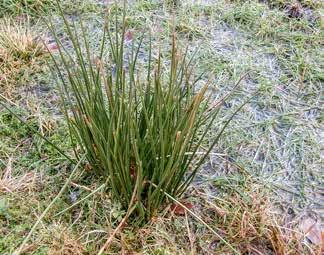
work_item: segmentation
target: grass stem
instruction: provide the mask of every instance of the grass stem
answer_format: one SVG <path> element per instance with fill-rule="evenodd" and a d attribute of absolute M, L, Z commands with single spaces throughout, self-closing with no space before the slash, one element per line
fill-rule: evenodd
<path fill-rule="evenodd" d="M 75 173 L 78 169 L 80 165 L 84 158 L 84 155 L 78 162 L 71 173 L 69 177 L 59 192 L 56 196 L 46 208 L 33 226 L 28 234 L 24 239 L 20 246 L 19 247 L 13 254 L 14 255 L 19 255 L 22 253 L 23 249 L 36 229 L 37 228 L 39 224 L 43 219 L 55 203 L 62 195 L 63 194 L 70 183 Z"/>

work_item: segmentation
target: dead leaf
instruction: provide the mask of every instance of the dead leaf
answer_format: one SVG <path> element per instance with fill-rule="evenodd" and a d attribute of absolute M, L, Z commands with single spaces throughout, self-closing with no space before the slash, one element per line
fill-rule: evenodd
<path fill-rule="evenodd" d="M 187 202 L 181 202 L 182 205 L 180 205 L 176 203 L 172 204 L 171 207 L 171 211 L 173 211 L 175 215 L 180 216 L 184 216 L 186 211 L 186 209 L 182 206 L 184 206 L 188 209 L 192 209 L 193 207 L 193 205 L 191 203 Z"/>
<path fill-rule="evenodd" d="M 125 33 L 125 40 L 126 42 L 130 42 L 133 38 L 133 32 L 129 30 Z"/>
<path fill-rule="evenodd" d="M 57 51 L 59 48 L 57 44 L 55 43 L 51 43 L 47 44 L 47 47 L 49 51 Z"/>

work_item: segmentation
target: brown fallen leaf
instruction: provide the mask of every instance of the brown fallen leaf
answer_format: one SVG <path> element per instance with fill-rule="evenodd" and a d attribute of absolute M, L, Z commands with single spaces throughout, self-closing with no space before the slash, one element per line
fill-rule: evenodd
<path fill-rule="evenodd" d="M 182 206 L 184 206 L 188 209 L 192 209 L 193 207 L 193 205 L 191 203 L 187 202 L 181 202 L 182 205 L 180 205 L 176 203 L 172 204 L 171 207 L 171 211 L 174 212 L 175 215 L 180 216 L 184 216 L 186 211 L 186 209 Z"/>
<path fill-rule="evenodd" d="M 47 44 L 47 47 L 49 51 L 55 51 L 59 49 L 57 44 L 55 43 L 51 43 Z"/>
<path fill-rule="evenodd" d="M 130 42 L 133 38 L 133 32 L 130 30 L 128 30 L 125 34 L 125 38 L 126 42 Z"/>

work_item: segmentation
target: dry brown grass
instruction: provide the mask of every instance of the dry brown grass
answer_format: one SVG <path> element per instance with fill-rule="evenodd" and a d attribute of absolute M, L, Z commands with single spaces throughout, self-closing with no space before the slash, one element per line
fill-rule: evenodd
<path fill-rule="evenodd" d="M 40 64 L 43 56 L 46 54 L 46 50 L 41 41 L 41 36 L 31 30 L 30 26 L 28 21 L 17 21 L 10 18 L 4 18 L 0 20 L 0 88 L 2 88 L 3 94 L 7 96 L 11 95 L 12 90 L 15 85 L 30 78 L 29 76 L 41 69 Z"/>
<path fill-rule="evenodd" d="M 271 192 L 264 187 L 249 181 L 248 186 L 234 187 L 218 196 L 214 201 L 207 199 L 206 194 L 199 191 L 190 194 L 193 205 L 193 210 L 218 233 L 240 254 L 269 255 L 290 255 L 301 254 L 306 255 L 320 254 L 317 247 L 313 246 L 305 239 L 305 235 L 300 231 L 300 222 L 289 219 L 286 213 L 279 210 L 277 205 L 273 203 Z M 231 248 L 210 232 L 194 217 L 187 212 L 179 217 L 170 207 L 164 214 L 153 219 L 149 224 L 142 228 L 136 230 L 134 234 L 134 228 L 127 228 L 117 235 L 109 252 L 118 254 L 205 254 L 230 255 L 235 254 Z"/>
<path fill-rule="evenodd" d="M 209 218 L 208 222 L 219 230 L 224 238 L 242 254 L 271 254 L 284 255 L 307 254 L 315 254 L 315 248 L 313 249 L 305 241 L 304 236 L 298 228 L 297 223 L 293 223 L 288 221 L 285 213 L 279 211 L 272 201 L 270 193 L 265 188 L 251 183 L 251 186 L 244 187 L 246 190 L 231 190 L 227 195 L 213 203 L 208 203 L 210 208 L 208 211 L 209 215 L 204 217 Z M 221 252 L 225 254 L 232 254 L 228 247 L 221 244 L 217 238 L 211 243 L 211 247 L 217 255 Z"/>
<path fill-rule="evenodd" d="M 47 254 L 50 255 L 82 255 L 87 254 L 83 246 L 80 242 L 70 238 L 70 236 L 66 233 L 62 232 L 59 238 L 55 238 L 53 241 L 52 247 L 50 249 Z"/>
<path fill-rule="evenodd" d="M 58 223 L 54 223 L 49 229 L 48 235 L 49 234 L 50 235 L 48 239 L 48 241 L 50 241 L 49 245 L 49 249 L 47 253 L 49 255 L 83 255 L 88 254 L 85 248 L 81 242 L 77 240 L 77 238 L 73 235 L 69 229 Z"/>
<path fill-rule="evenodd" d="M 33 189 L 36 185 L 40 178 L 40 174 L 35 171 L 32 171 L 19 176 L 15 176 L 11 173 L 13 172 L 12 165 L 12 160 L 13 159 L 9 158 L 7 164 L 7 165 L 3 172 L 0 176 L 0 195 L 1 193 L 12 192 L 18 192 L 27 191 Z M 2 172 L 0 169 L 0 173 Z"/>

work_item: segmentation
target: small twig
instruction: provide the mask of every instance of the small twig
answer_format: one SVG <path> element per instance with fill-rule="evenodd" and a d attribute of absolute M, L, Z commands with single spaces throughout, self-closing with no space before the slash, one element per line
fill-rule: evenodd
<path fill-rule="evenodd" d="M 93 191 L 93 190 L 83 185 L 77 184 L 78 183 L 71 182 L 71 185 L 78 188 L 81 188 L 88 191 Z"/>
<path fill-rule="evenodd" d="M 109 237 L 103 246 L 98 253 L 98 255 L 101 255 L 110 245 L 110 244 L 115 236 L 122 228 L 126 222 L 129 216 L 129 214 L 126 214 L 124 218 L 121 221 L 117 227 Z"/>
<path fill-rule="evenodd" d="M 18 105 L 7 97 L 6 97 L 2 94 L 0 94 L 0 97 L 4 98 L 6 100 L 10 103 L 16 106 L 17 108 L 18 106 Z"/>
<path fill-rule="evenodd" d="M 241 254 L 229 243 L 219 234 L 211 227 L 201 218 L 195 213 L 183 204 L 177 200 L 172 196 L 163 190 L 164 189 L 159 188 L 166 196 L 174 202 L 181 206 L 183 208 L 188 212 L 195 218 L 199 221 L 215 235 L 224 243 L 235 253 L 233 254 Z M 149 183 L 156 188 L 158 188 L 159 187 L 155 184 L 151 182 Z"/>
<path fill-rule="evenodd" d="M 194 241 L 192 237 L 192 234 L 191 233 L 189 224 L 187 211 L 185 211 L 186 225 L 188 234 L 189 242 L 190 240 L 191 255 L 194 255 Z"/>
<path fill-rule="evenodd" d="M 23 250 L 25 245 L 26 245 L 34 231 L 35 231 L 37 227 L 54 204 L 63 193 L 68 186 L 74 175 L 74 174 L 78 168 L 84 158 L 84 156 L 83 156 L 76 165 L 71 173 L 69 177 L 57 195 L 46 208 L 33 226 L 32 228 L 19 247 L 13 254 L 14 255 L 20 255 Z"/>
<path fill-rule="evenodd" d="M 109 248 L 110 245 L 117 233 L 122 229 L 129 217 L 132 213 L 135 208 L 134 204 L 136 200 L 136 192 L 138 187 L 138 183 L 140 182 L 137 181 L 133 191 L 130 203 L 126 214 L 119 224 L 112 233 L 107 240 L 100 250 L 97 255 L 99 255 L 103 254 L 104 251 Z"/>

